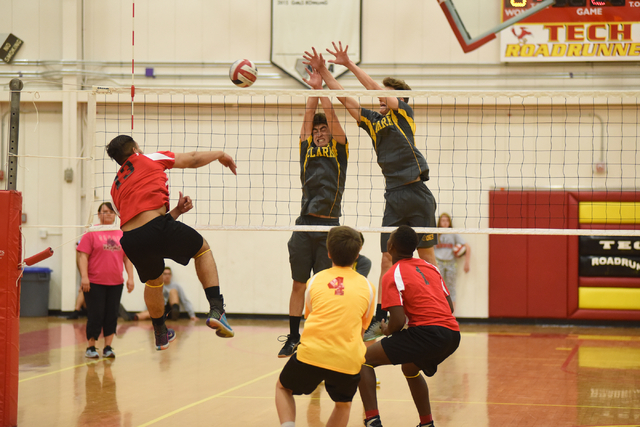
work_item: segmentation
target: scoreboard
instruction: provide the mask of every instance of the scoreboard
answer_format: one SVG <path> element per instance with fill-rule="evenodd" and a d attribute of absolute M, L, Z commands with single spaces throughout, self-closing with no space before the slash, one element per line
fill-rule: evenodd
<path fill-rule="evenodd" d="M 640 0 L 556 0 L 555 4 L 536 13 L 503 30 L 500 34 L 501 60 L 505 62 L 614 61 L 640 61 Z M 542 0 L 502 0 L 502 22 L 529 10 Z"/>

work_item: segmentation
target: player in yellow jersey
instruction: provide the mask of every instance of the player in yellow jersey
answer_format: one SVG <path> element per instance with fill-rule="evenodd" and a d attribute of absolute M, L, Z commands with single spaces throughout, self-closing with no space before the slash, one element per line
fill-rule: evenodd
<path fill-rule="evenodd" d="M 297 351 L 283 368 L 276 386 L 276 406 L 282 427 L 293 427 L 295 420 L 295 406 L 294 395 L 311 394 L 323 380 L 327 392 L 336 404 L 326 426 L 347 426 L 351 403 L 358 386 L 361 366 L 364 362 L 366 350 L 362 337 L 373 315 L 375 307 L 375 288 L 367 279 L 352 268 L 362 246 L 362 241 L 358 232 L 347 226 L 337 226 L 328 231 L 327 248 L 333 267 L 320 272 L 309 279 L 305 296 L 306 322 Z"/>

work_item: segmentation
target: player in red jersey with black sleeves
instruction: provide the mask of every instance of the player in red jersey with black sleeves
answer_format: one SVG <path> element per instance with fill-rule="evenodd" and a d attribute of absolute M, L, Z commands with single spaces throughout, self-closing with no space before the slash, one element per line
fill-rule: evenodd
<path fill-rule="evenodd" d="M 175 338 L 175 332 L 165 326 L 163 283 L 164 259 L 168 258 L 186 266 L 193 257 L 196 270 L 210 305 L 210 312 L 206 322 L 220 337 L 233 337 L 234 333 L 226 319 L 223 298 L 220 292 L 216 265 L 208 244 L 196 230 L 176 220 L 180 214 L 192 208 L 190 198 L 181 196 L 177 207 L 169 213 L 169 195 L 168 180 L 165 170 L 173 168 L 199 168 L 217 160 L 236 175 L 236 164 L 229 155 L 221 151 L 178 153 L 163 151 L 145 155 L 135 141 L 129 135 L 119 135 L 107 145 L 107 154 L 121 166 L 112 185 L 111 196 L 121 217 L 122 240 L 121 245 L 126 255 L 136 268 L 141 282 L 146 283 L 144 297 L 153 323 L 157 350 L 165 350 Z"/>
<path fill-rule="evenodd" d="M 373 368 L 383 365 L 402 365 L 402 371 L 406 378 L 420 418 L 419 427 L 434 427 L 427 384 L 420 371 L 431 377 L 436 373 L 437 367 L 458 348 L 460 341 L 460 332 L 458 323 L 452 313 L 453 307 L 449 292 L 436 266 L 418 258 L 412 258 L 418 243 L 418 236 L 410 226 L 401 226 L 390 235 L 387 246 L 394 264 L 382 278 L 382 307 L 390 312 L 389 324 L 382 322 L 382 331 L 386 337 L 368 348 L 366 355 L 366 361 L 361 370 L 360 392 L 365 411 L 365 426 L 370 427 L 382 427 L 377 404 L 375 374 Z"/>

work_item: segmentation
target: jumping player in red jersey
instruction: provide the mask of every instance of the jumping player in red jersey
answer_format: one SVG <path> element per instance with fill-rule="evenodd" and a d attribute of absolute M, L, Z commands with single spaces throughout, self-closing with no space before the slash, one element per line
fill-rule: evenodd
<path fill-rule="evenodd" d="M 144 155 L 138 144 L 129 135 L 119 135 L 107 145 L 107 154 L 121 166 L 112 185 L 111 196 L 121 217 L 122 240 L 121 245 L 125 253 L 136 268 L 141 282 L 146 283 L 144 298 L 153 322 L 157 350 L 165 350 L 175 338 L 175 331 L 166 327 L 164 311 L 163 284 L 164 259 L 168 258 L 186 266 L 193 257 L 197 274 L 210 304 L 210 312 L 206 322 L 209 327 L 216 330 L 217 336 L 229 338 L 235 335 L 226 318 L 223 299 L 220 291 L 216 264 L 208 244 L 198 232 L 181 222 L 175 220 L 181 214 L 190 209 L 191 201 L 181 195 L 178 207 L 167 214 L 169 207 L 169 197 L 168 178 L 164 170 L 174 168 L 199 168 L 216 160 L 236 174 L 236 164 L 229 155 L 221 151 L 178 153 L 164 151 Z"/>
<path fill-rule="evenodd" d="M 389 323 L 382 321 L 382 331 L 386 337 L 369 347 L 366 354 L 366 361 L 361 370 L 360 392 L 365 411 L 365 427 L 382 427 L 377 405 L 375 372 L 373 368 L 383 365 L 401 365 L 420 418 L 419 427 L 434 427 L 427 384 L 420 371 L 429 377 L 435 374 L 438 366 L 458 348 L 460 341 L 460 332 L 458 323 L 452 314 L 453 306 L 448 290 L 437 268 L 433 265 L 419 258 L 413 258 L 413 254 L 418 244 L 418 236 L 411 227 L 402 225 L 392 233 L 387 244 L 388 251 L 394 264 L 382 278 L 382 307 L 390 312 Z"/>

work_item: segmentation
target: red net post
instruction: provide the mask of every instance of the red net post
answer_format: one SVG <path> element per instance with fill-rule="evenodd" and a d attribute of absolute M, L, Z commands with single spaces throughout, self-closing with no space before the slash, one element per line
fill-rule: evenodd
<path fill-rule="evenodd" d="M 21 271 L 18 267 L 21 261 L 22 243 L 20 231 L 21 220 L 22 194 L 16 191 L 0 191 L 0 422 L 2 427 L 17 426 L 19 366 L 19 340 L 20 286 L 19 278 Z"/>

